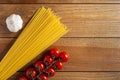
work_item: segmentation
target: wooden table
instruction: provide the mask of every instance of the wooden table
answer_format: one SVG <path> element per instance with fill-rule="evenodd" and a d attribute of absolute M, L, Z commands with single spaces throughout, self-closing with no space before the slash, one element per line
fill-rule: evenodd
<path fill-rule="evenodd" d="M 64 68 L 62 71 L 58 71 L 55 76 L 55 77 L 48 79 L 51 80 L 120 80 L 120 0 L 0 0 L 0 52 L 0 60 L 3 57 L 14 42 L 20 32 L 16 33 L 12 33 L 8 31 L 6 27 L 5 22 L 6 17 L 14 13 L 21 15 L 24 21 L 24 27 L 33 15 L 36 10 L 40 7 L 43 6 L 52 8 L 57 14 L 58 15 L 62 17 L 62 22 L 67 25 L 70 30 L 70 32 L 55 43 L 50 47 L 57 47 L 61 49 L 62 50 L 68 51 L 70 55 L 70 59 L 68 63 L 64 64 Z M 36 58 L 36 59 L 20 70 L 9 79 L 10 80 L 17 80 L 17 78 L 28 66 L 36 61 L 39 57 Z"/>

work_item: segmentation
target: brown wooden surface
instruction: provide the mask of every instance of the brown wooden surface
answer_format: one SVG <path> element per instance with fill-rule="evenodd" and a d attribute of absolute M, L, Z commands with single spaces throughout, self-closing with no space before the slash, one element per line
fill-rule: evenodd
<path fill-rule="evenodd" d="M 0 3 L 120 3 L 120 0 L 0 0 Z"/>
<path fill-rule="evenodd" d="M 120 80 L 120 73 L 118 72 L 57 72 L 55 76 L 55 77 L 48 79 L 51 80 Z M 7 80 L 17 80 L 17 78 L 23 73 L 19 72 L 14 75 L 16 76 L 10 77 L 12 78 Z"/>
<path fill-rule="evenodd" d="M 120 38 L 106 38 L 108 39 L 104 38 L 62 38 L 59 40 L 50 47 L 50 48 L 53 47 L 57 47 L 62 50 L 68 51 L 69 54 L 70 52 L 70 60 L 69 62 L 65 64 L 64 69 L 61 71 L 120 71 L 120 48 L 119 50 L 120 46 Z M 6 46 L 10 45 L 14 42 L 14 38 L 1 38 L 0 41 L 0 45 L 4 45 L 1 47 L 0 46 L 0 50 L 2 54 L 3 57 L 5 53 L 6 53 L 4 49 L 6 48 Z M 19 71 L 23 71 L 30 65 L 40 58 L 40 56 L 38 56 L 38 57 L 22 69 Z"/>
<path fill-rule="evenodd" d="M 120 17 L 120 5 L 118 4 L 83 4 L 1 4 L 0 6 L 0 10 L 5 10 L 0 12 L 0 37 L 14 37 L 18 36 L 19 33 L 12 33 L 7 30 L 6 26 L 4 20 L 5 22 L 6 17 L 13 13 L 20 14 L 22 17 L 24 21 L 24 27 L 26 24 L 30 19 L 33 15 L 36 10 L 41 6 L 44 6 L 52 8 L 56 14 L 62 17 L 61 21 L 65 24 L 67 25 L 70 30 L 70 32 L 63 37 L 120 37 Z M 10 8 L 5 8 L 8 7 Z M 4 15 L 5 14 L 7 15 Z"/>
<path fill-rule="evenodd" d="M 70 59 L 69 62 L 64 64 L 64 68 L 61 72 L 57 72 L 55 77 L 48 79 L 51 80 L 120 80 L 120 29 L 120 0 L 0 0 L 0 52 L 0 61 L 12 45 L 22 30 L 17 33 L 10 33 L 6 27 L 5 22 L 6 17 L 14 13 L 21 15 L 24 21 L 24 27 L 33 15 L 36 10 L 40 7 L 43 6 L 52 8 L 56 14 L 63 18 L 60 20 L 66 25 L 67 25 L 70 30 L 70 32 L 64 36 L 48 48 L 49 49 L 53 47 L 57 47 L 61 49 L 62 50 L 68 51 L 70 55 Z M 23 72 L 27 67 L 36 61 L 36 60 L 41 59 L 41 56 L 38 56 L 28 64 L 12 76 L 9 80 L 17 80 L 17 79 Z M 16 4 L 9 4 L 11 3 L 18 3 Z M 22 3 L 26 3 L 27 4 L 22 4 Z"/>

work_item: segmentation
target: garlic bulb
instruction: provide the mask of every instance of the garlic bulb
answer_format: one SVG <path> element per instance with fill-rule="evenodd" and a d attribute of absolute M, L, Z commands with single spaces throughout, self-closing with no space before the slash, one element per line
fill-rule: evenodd
<path fill-rule="evenodd" d="M 23 20 L 22 19 L 19 15 L 15 14 L 10 15 L 9 18 L 8 16 L 6 20 L 7 28 L 10 30 L 8 31 L 15 32 L 16 32 L 22 29 Z"/>

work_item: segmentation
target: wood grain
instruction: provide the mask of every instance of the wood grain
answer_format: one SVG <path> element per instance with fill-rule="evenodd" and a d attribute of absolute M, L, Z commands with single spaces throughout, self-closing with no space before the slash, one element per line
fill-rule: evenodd
<path fill-rule="evenodd" d="M 64 64 L 64 68 L 61 72 L 57 72 L 55 77 L 49 79 L 52 80 L 120 80 L 120 50 L 120 25 L 120 5 L 117 3 L 120 3 L 120 0 L 0 0 L 0 3 L 36 3 L 34 4 L 0 4 L 0 38 L 0 60 L 4 57 L 6 53 L 12 45 L 22 30 L 21 31 L 17 33 L 10 33 L 6 27 L 5 22 L 6 17 L 14 13 L 21 15 L 24 21 L 24 27 L 39 7 L 44 6 L 52 8 L 55 12 L 55 13 L 63 18 L 61 21 L 66 25 L 67 25 L 70 30 L 70 32 L 47 49 L 49 49 L 53 47 L 57 47 L 68 52 L 70 54 L 70 58 L 68 63 Z M 25 69 L 39 59 L 42 59 L 40 54 L 38 57 L 37 57 L 28 64 L 25 66 L 20 70 L 18 71 L 25 71 Z M 12 76 L 9 80 L 16 80 L 20 76 L 22 72 L 17 72 L 16 74 Z M 39 4 L 39 3 L 43 3 L 44 4 Z M 10 37 L 14 37 L 15 38 L 10 38 Z M 114 4 L 110 4 L 112 3 L 116 3 Z M 45 54 L 44 52 L 43 55 Z"/>
<path fill-rule="evenodd" d="M 1 60 L 5 55 L 14 42 L 16 40 L 12 38 L 0 38 L 0 62 Z"/>
<path fill-rule="evenodd" d="M 50 47 L 48 49 L 52 48 L 53 47 L 57 47 L 61 49 L 63 52 L 64 50 L 67 51 L 70 55 L 70 59 L 68 63 L 64 64 L 64 69 L 61 71 L 120 71 L 120 42 L 120 38 L 62 38 L 59 40 Z M 5 55 L 5 53 L 7 50 L 5 46 L 11 46 L 11 41 L 12 43 L 14 42 L 14 38 L 1 38 L 0 45 L 4 45 L 0 47 L 1 54 L 0 52 L 0 55 Z M 36 61 L 41 58 L 41 55 L 40 55 L 32 61 L 19 71 L 23 71 L 29 66 Z"/>
<path fill-rule="evenodd" d="M 78 3 L 76 4 L 81 3 L 120 3 L 120 1 L 118 0 L 0 0 L 0 3 Z"/>
<path fill-rule="evenodd" d="M 10 33 L 6 27 L 5 22 L 6 17 L 14 13 L 21 15 L 24 21 L 24 25 L 23 25 L 24 27 L 33 15 L 36 10 L 41 6 L 44 6 L 52 8 L 56 14 L 62 17 L 62 19 L 61 21 L 66 25 L 67 25 L 70 30 L 70 32 L 66 35 L 63 37 L 120 37 L 120 18 L 120 5 L 118 4 L 111 4 L 113 5 L 106 4 L 108 5 L 102 4 L 95 5 L 91 4 L 81 4 L 83 5 L 75 4 L 57 4 L 59 5 L 53 4 L 31 4 L 33 5 L 27 4 L 1 4 L 0 7 L 1 12 L 0 15 L 0 37 L 17 37 L 20 32 L 16 33 Z M 7 7 L 9 8 L 6 8 Z M 5 14 L 7 15 L 4 15 Z"/>
<path fill-rule="evenodd" d="M 120 72 L 56 72 L 56 73 L 55 77 L 51 78 L 48 79 L 50 80 L 120 80 Z M 15 74 L 15 75 L 8 79 L 9 80 L 17 80 L 17 78 L 23 73 L 19 72 Z"/>

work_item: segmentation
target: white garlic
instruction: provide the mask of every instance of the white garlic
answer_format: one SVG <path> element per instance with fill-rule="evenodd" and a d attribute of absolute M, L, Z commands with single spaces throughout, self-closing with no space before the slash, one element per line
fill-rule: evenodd
<path fill-rule="evenodd" d="M 20 16 L 16 14 L 14 14 L 10 15 L 9 18 L 8 16 L 6 20 L 7 28 L 10 30 L 8 31 L 15 32 L 16 32 L 22 29 L 23 20 L 22 20 L 21 16 Z"/>

